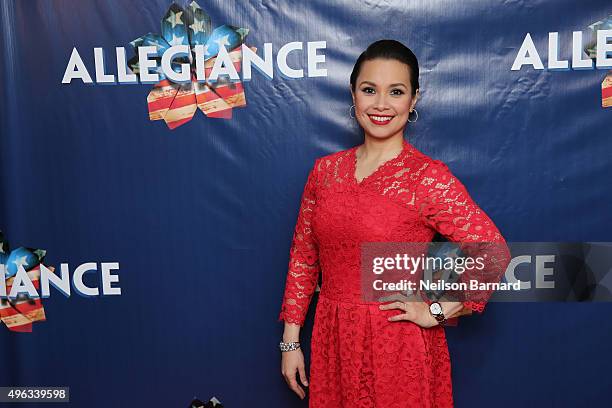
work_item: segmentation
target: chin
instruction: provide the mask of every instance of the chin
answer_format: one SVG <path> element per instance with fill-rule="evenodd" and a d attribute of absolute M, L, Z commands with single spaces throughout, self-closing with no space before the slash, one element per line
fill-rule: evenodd
<path fill-rule="evenodd" d="M 399 129 L 384 129 L 384 130 L 376 128 L 369 127 L 368 129 L 371 136 L 377 139 L 386 139 L 391 137 L 396 134 L 401 130 Z"/>

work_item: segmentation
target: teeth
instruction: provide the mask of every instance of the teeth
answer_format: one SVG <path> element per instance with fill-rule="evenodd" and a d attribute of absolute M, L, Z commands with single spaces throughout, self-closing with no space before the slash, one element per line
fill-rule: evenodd
<path fill-rule="evenodd" d="M 377 121 L 388 121 L 392 119 L 392 117 L 384 117 L 371 115 L 372 118 Z"/>

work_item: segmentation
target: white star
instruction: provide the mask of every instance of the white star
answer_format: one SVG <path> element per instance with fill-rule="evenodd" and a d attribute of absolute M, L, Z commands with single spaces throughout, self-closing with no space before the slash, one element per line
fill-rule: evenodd
<path fill-rule="evenodd" d="M 26 262 L 27 255 L 25 256 L 23 256 L 14 260 L 13 262 L 17 267 L 27 265 L 27 260 Z"/>
<path fill-rule="evenodd" d="M 241 39 L 245 39 L 243 38 L 248 34 L 249 30 L 248 28 L 239 28 L 239 29 L 235 31 L 241 36 Z"/>
<path fill-rule="evenodd" d="M 190 7 L 194 12 L 198 9 L 200 9 L 199 5 L 194 1 L 192 1 L 189 6 L 190 6 Z"/>
<path fill-rule="evenodd" d="M 229 44 L 229 35 L 226 35 L 214 41 L 218 44 L 219 48 L 224 47 Z"/>
<path fill-rule="evenodd" d="M 156 46 L 157 49 L 159 50 L 163 48 L 163 44 L 162 44 L 157 40 L 152 40 L 151 39 L 150 44 Z"/>
<path fill-rule="evenodd" d="M 167 21 L 171 24 L 173 29 L 174 29 L 176 25 L 182 25 L 183 23 L 181 19 L 182 11 L 175 13 L 171 10 L 170 11 L 170 16 L 165 20 Z"/>
<path fill-rule="evenodd" d="M 173 32 L 172 40 L 167 42 L 172 46 L 177 45 L 182 45 L 184 37 L 176 37 L 176 36 Z"/>
<path fill-rule="evenodd" d="M 194 34 L 196 34 L 200 32 L 205 32 L 204 27 L 204 20 L 195 20 L 191 27 L 193 30 Z"/>
<path fill-rule="evenodd" d="M 460 248 L 456 247 L 450 250 L 445 254 L 447 258 L 448 257 L 455 257 L 459 256 L 459 249 Z"/>

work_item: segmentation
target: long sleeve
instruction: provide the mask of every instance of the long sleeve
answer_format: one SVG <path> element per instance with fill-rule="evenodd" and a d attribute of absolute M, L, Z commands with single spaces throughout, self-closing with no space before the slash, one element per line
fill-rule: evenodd
<path fill-rule="evenodd" d="M 316 287 L 320 270 L 317 245 L 312 228 L 312 221 L 316 203 L 316 199 L 318 164 L 318 159 L 309 173 L 302 197 L 300 207 L 291 245 L 289 262 L 283 301 L 278 321 L 283 321 L 303 325 L 311 299 Z"/>
<path fill-rule="evenodd" d="M 430 227 L 452 242 L 458 242 L 465 255 L 475 258 L 481 256 L 485 267 L 478 271 L 473 270 L 462 274 L 461 280 L 467 282 L 471 279 L 476 279 L 480 282 L 493 283 L 499 282 L 505 272 L 510 259 L 510 253 L 505 240 L 498 229 L 489 217 L 479 207 L 470 196 L 466 188 L 451 172 L 444 162 L 434 160 L 425 171 L 420 183 L 417 188 L 417 194 L 421 219 Z M 492 290 L 468 290 L 465 294 L 463 303 L 465 307 L 481 313 L 492 293 Z"/>

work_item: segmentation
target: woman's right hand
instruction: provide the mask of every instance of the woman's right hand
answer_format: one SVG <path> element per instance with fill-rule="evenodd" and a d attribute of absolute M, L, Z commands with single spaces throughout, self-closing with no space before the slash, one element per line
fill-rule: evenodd
<path fill-rule="evenodd" d="M 304 357 L 301 349 L 298 349 L 290 351 L 282 352 L 281 372 L 290 389 L 294 391 L 301 399 L 305 399 L 305 390 L 298 384 L 296 376 L 296 372 L 299 373 L 299 377 L 301 382 L 304 386 L 308 386 L 308 382 L 305 371 Z"/>

